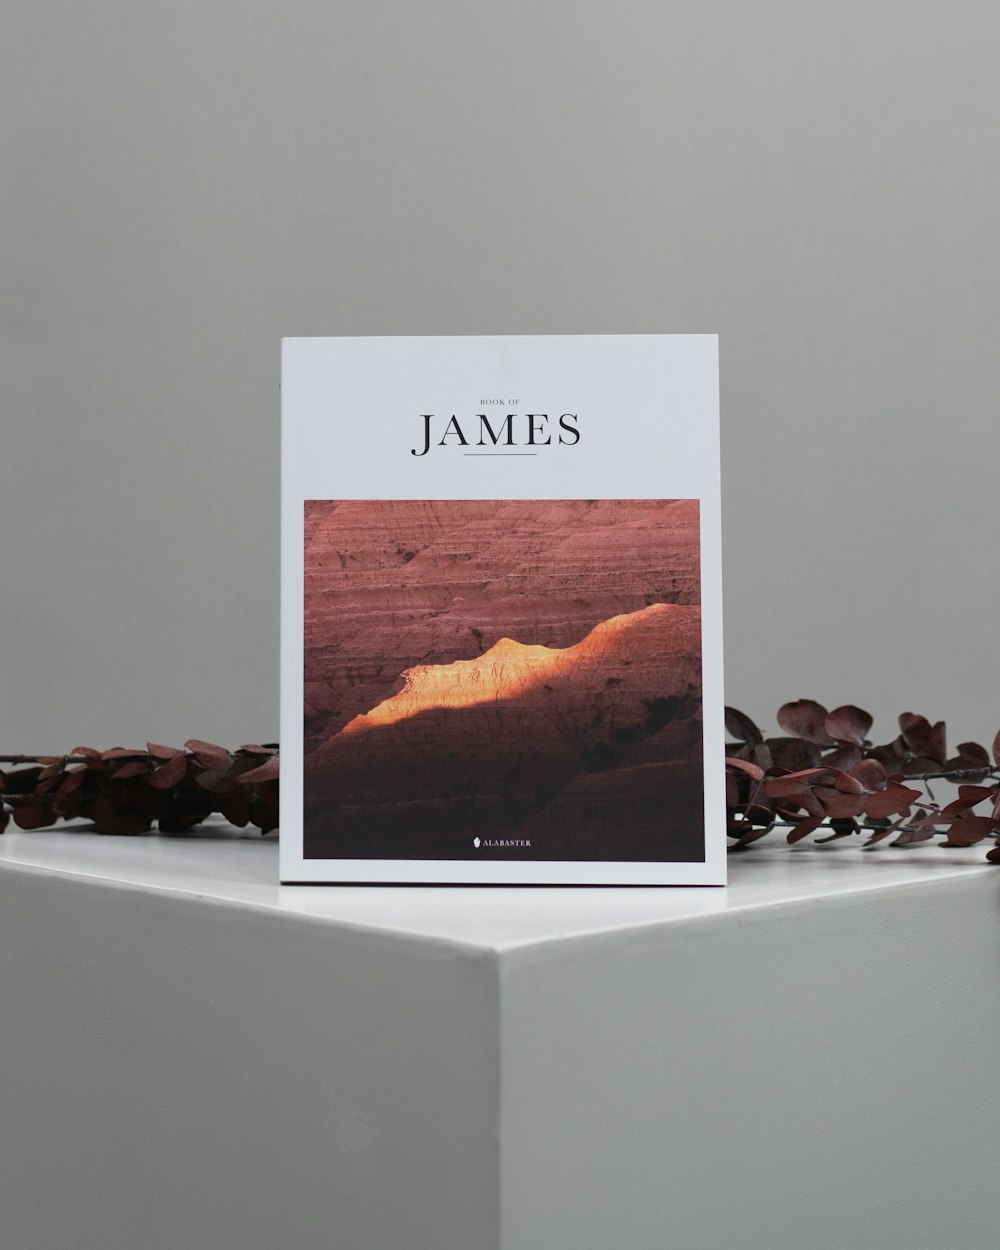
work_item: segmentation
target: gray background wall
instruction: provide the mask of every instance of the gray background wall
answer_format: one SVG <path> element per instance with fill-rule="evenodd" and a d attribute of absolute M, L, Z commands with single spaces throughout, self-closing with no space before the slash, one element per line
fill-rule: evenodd
<path fill-rule="evenodd" d="M 997 391 L 999 9 L 985 0 L 637 2 L 355 2 L 7 2 L 2 47 L 2 441 L 0 445 L 0 749 L 61 749 L 202 736 L 233 744 L 277 735 L 278 343 L 281 335 L 718 330 L 721 336 L 728 698 L 770 724 L 778 702 L 802 695 L 867 704 L 887 738 L 901 709 L 948 718 L 953 738 L 991 738 L 1000 722 L 995 643 L 1000 594 L 996 564 Z"/>

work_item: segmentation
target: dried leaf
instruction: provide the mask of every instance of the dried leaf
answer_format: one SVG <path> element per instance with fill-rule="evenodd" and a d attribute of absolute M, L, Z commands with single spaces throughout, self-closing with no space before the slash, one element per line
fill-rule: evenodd
<path fill-rule="evenodd" d="M 835 709 L 827 715 L 824 726 L 825 732 L 832 738 L 861 747 L 865 744 L 867 734 L 873 723 L 873 718 L 865 711 L 853 705 L 844 705 Z"/>
<path fill-rule="evenodd" d="M 862 761 L 851 769 L 850 773 L 868 792 L 873 793 L 885 789 L 887 778 L 885 769 L 878 761 L 867 759 Z"/>
<path fill-rule="evenodd" d="M 747 752 L 742 757 L 766 770 L 774 765 L 773 757 L 769 747 L 764 743 L 760 743 L 748 747 L 744 747 L 742 751 Z"/>
<path fill-rule="evenodd" d="M 185 777 L 187 770 L 187 759 L 182 751 L 166 759 L 164 763 L 154 770 L 149 778 L 149 785 L 159 789 L 169 789 L 179 784 Z"/>
<path fill-rule="evenodd" d="M 5 788 L 7 793 L 11 795 L 28 794 L 34 791 L 41 769 L 36 766 L 17 768 L 5 775 Z"/>
<path fill-rule="evenodd" d="M 271 755 L 260 766 L 243 773 L 237 777 L 237 784 L 242 785 L 252 785 L 267 781 L 275 780 L 279 777 L 280 763 L 278 756 Z"/>
<path fill-rule="evenodd" d="M 966 816 L 955 821 L 949 828 L 946 839 L 940 844 L 944 847 L 973 845 L 996 832 L 996 823 L 992 817 L 980 816 Z"/>
<path fill-rule="evenodd" d="M 731 851 L 738 851 L 743 849 L 766 835 L 769 829 L 765 828 L 760 828 L 750 825 L 739 835 L 737 839 L 728 849 Z M 748 822 L 739 822 L 739 827 L 745 827 Z M 731 832 L 730 836 L 734 836 Z"/>
<path fill-rule="evenodd" d="M 752 824 L 769 829 L 773 826 L 775 816 L 773 807 L 769 804 L 751 801 L 746 806 L 743 817 Z"/>
<path fill-rule="evenodd" d="M 159 761 L 166 761 L 174 758 L 178 756 L 184 757 L 184 751 L 180 749 L 149 742 L 146 745 L 148 754 L 155 759 Z"/>
<path fill-rule="evenodd" d="M 772 798 L 793 797 L 797 799 L 815 785 L 835 783 L 840 773 L 835 769 L 819 767 L 802 770 L 779 776 L 769 777 L 765 783 L 765 793 Z"/>
<path fill-rule="evenodd" d="M 835 745 L 826 730 L 825 724 L 828 713 L 824 707 L 813 700 L 802 699 L 782 705 L 777 714 L 778 725 L 791 736 L 804 739 L 822 746 L 831 746 Z"/>
<path fill-rule="evenodd" d="M 245 827 L 249 822 L 251 793 L 249 789 L 233 786 L 229 792 L 221 794 L 218 799 L 219 810 L 226 820 L 238 827 Z"/>
<path fill-rule="evenodd" d="M 886 822 L 884 827 L 873 830 L 868 838 L 863 845 L 863 849 L 870 847 L 874 845 L 888 837 L 899 829 L 905 824 L 907 818 L 905 815 L 900 817 L 894 822 Z"/>
<path fill-rule="evenodd" d="M 279 786 L 277 781 L 263 782 L 252 794 L 250 804 L 250 818 L 252 822 L 260 827 L 262 836 L 279 827 Z"/>
<path fill-rule="evenodd" d="M 984 777 L 990 772 L 990 757 L 987 751 L 981 745 L 971 742 L 959 744 L 956 756 L 946 761 L 943 770 L 950 773 L 964 773 L 970 777 Z"/>
<path fill-rule="evenodd" d="M 904 738 L 900 736 L 892 742 L 871 748 L 867 752 L 867 758 L 880 763 L 884 766 L 887 772 L 897 771 L 903 767 L 909 757 L 909 753 Z"/>
<path fill-rule="evenodd" d="M 84 763 L 69 766 L 66 770 L 58 792 L 61 796 L 65 796 L 81 787 L 86 777 L 87 767 Z"/>
<path fill-rule="evenodd" d="M 35 802 L 17 803 L 14 809 L 13 816 L 14 823 L 23 830 L 39 829 L 49 827 L 57 822 L 58 817 L 52 806 L 46 803 Z"/>
<path fill-rule="evenodd" d="M 806 787 L 800 792 L 792 796 L 781 796 L 771 799 L 777 812 L 788 819 L 797 819 L 803 811 L 812 816 L 824 816 L 824 810 L 811 787 Z"/>
<path fill-rule="evenodd" d="M 850 744 L 846 744 L 822 756 L 820 763 L 827 767 L 835 767 L 850 773 L 862 760 L 862 753 L 860 748 Z"/>
<path fill-rule="evenodd" d="M 957 749 L 957 758 L 971 761 L 974 767 L 990 767 L 990 755 L 980 744 L 973 742 L 960 743 Z"/>
<path fill-rule="evenodd" d="M 853 795 L 860 795 L 867 793 L 866 788 L 861 781 L 852 775 L 841 770 L 837 770 L 837 775 L 833 783 L 836 789 L 843 793 Z"/>
<path fill-rule="evenodd" d="M 110 792 L 99 794 L 92 807 L 91 812 L 91 818 L 99 831 L 107 831 L 118 813 L 120 806 L 117 796 Z"/>
<path fill-rule="evenodd" d="M 914 826 L 904 826 L 894 840 L 889 844 L 893 847 L 901 847 L 929 840 L 934 836 L 933 826 L 926 824 L 918 824 Z"/>
<path fill-rule="evenodd" d="M 762 742 L 764 736 L 754 722 L 738 709 L 726 706 L 725 711 L 725 726 L 727 731 L 735 740 L 752 746 Z"/>
<path fill-rule="evenodd" d="M 912 805 L 922 797 L 921 791 L 890 782 L 884 790 L 868 795 L 864 804 L 864 812 L 871 818 L 883 818 L 907 812 Z"/>
<path fill-rule="evenodd" d="M 231 768 L 221 769 L 207 769 L 198 774 L 195 778 L 195 783 L 204 790 L 215 795 L 226 793 L 234 787 L 235 783 Z"/>
<path fill-rule="evenodd" d="M 820 766 L 821 752 L 817 745 L 802 738 L 771 738 L 766 740 L 766 746 L 770 750 L 774 765 L 794 771 Z"/>
<path fill-rule="evenodd" d="M 941 814 L 945 816 L 958 816 L 984 800 L 996 797 L 998 790 L 994 787 L 986 787 L 967 784 L 959 785 L 959 796 L 944 807 Z"/>
<path fill-rule="evenodd" d="M 726 766 L 740 771 L 746 774 L 754 780 L 760 780 L 764 774 L 764 770 L 758 765 L 745 760 L 739 759 L 732 757 L 727 757 L 725 761 Z"/>
<path fill-rule="evenodd" d="M 195 739 L 188 739 L 185 744 L 199 762 L 207 769 L 226 770 L 232 765 L 232 757 L 229 751 L 215 744 Z"/>
<path fill-rule="evenodd" d="M 924 716 L 907 712 L 898 717 L 902 736 L 908 749 L 913 755 L 927 757 L 935 762 L 940 767 L 944 763 L 946 756 L 945 734 L 946 728 L 944 721 L 940 721 L 932 726 Z"/>
<path fill-rule="evenodd" d="M 40 796 L 55 790 L 59 786 L 63 776 L 63 767 L 50 766 L 43 769 L 39 776 L 34 792 Z"/>
<path fill-rule="evenodd" d="M 818 787 L 815 792 L 818 799 L 822 806 L 827 817 L 836 818 L 850 818 L 860 815 L 864 809 L 865 795 L 844 794 L 838 790 L 825 787 Z"/>
<path fill-rule="evenodd" d="M 801 840 L 810 834 L 822 824 L 824 818 L 822 814 L 818 816 L 808 816 L 802 820 L 792 829 L 786 834 L 786 840 L 788 844 L 793 844 Z"/>

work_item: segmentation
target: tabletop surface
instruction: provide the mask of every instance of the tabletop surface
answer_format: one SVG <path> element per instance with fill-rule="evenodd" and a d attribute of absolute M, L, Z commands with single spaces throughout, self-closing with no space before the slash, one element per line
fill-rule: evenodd
<path fill-rule="evenodd" d="M 985 862 L 986 843 L 968 848 L 941 848 L 938 840 L 907 849 L 883 846 L 864 852 L 855 838 L 821 847 L 808 841 L 789 848 L 779 833 L 770 835 L 758 846 L 729 857 L 729 887 L 621 887 L 279 886 L 277 839 L 211 822 L 193 835 L 122 837 L 100 835 L 89 828 L 23 831 L 11 827 L 0 839 L 0 871 L 52 873 L 106 884 L 190 896 L 201 900 L 291 914 L 305 920 L 494 949 L 638 927 L 682 922 L 710 915 L 964 878 L 988 889 L 990 878 L 1000 885 L 1000 868 Z"/>

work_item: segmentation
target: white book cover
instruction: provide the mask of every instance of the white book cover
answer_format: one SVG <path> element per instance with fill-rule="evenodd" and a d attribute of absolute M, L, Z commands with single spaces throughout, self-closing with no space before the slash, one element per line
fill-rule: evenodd
<path fill-rule="evenodd" d="M 725 882 L 725 832 L 718 377 L 717 338 L 712 335 L 300 338 L 284 340 L 282 366 L 282 543 L 281 880 L 288 883 L 402 883 L 711 885 Z"/>

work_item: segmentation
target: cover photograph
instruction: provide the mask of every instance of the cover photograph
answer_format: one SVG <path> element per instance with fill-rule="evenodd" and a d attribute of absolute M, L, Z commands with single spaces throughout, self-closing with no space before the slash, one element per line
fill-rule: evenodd
<path fill-rule="evenodd" d="M 515 884 L 722 884 L 725 864 L 719 530 L 717 351 L 714 335 L 286 339 L 282 375 L 282 754 L 281 873 L 284 882 L 395 882 Z"/>

